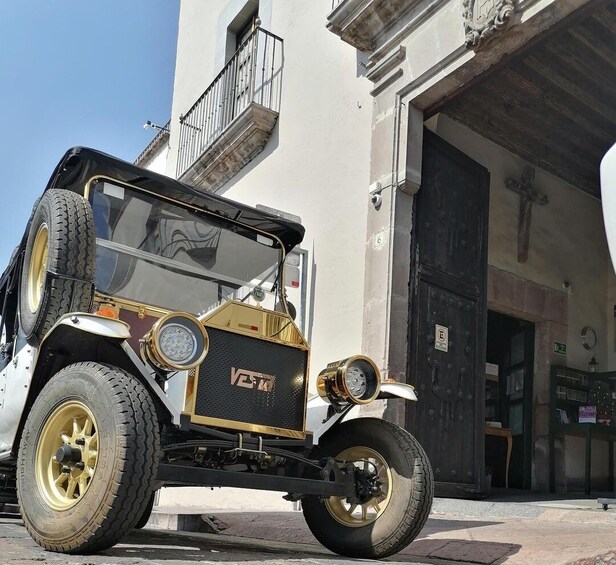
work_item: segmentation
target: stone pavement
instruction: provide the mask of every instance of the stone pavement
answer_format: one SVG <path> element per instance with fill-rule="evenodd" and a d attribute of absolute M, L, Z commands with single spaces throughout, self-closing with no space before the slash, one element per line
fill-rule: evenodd
<path fill-rule="evenodd" d="M 29 537 L 20 519 L 0 517 L 0 565 L 193 565 L 197 563 L 204 565 L 236 564 L 251 565 L 349 565 L 366 561 L 344 558 L 333 554 L 321 547 L 310 544 L 276 542 L 209 534 L 145 530 L 131 531 L 114 547 L 95 555 L 69 555 L 44 551 Z M 450 565 L 443 562 L 425 561 L 404 558 L 390 560 L 390 565 L 401 564 L 410 565 Z"/>
<path fill-rule="evenodd" d="M 475 501 L 436 499 L 432 514 L 420 536 L 395 559 L 424 561 L 439 560 L 487 565 L 505 563 L 513 565 L 560 565 L 574 562 L 578 565 L 616 565 L 616 509 L 605 512 L 598 507 L 596 499 L 535 501 L 531 503 Z M 195 508 L 189 514 L 168 508 L 158 508 L 149 523 L 155 528 L 181 528 L 221 534 L 228 537 L 267 540 L 274 542 L 298 542 L 307 546 L 318 544 L 305 525 L 301 512 L 222 512 L 204 508 L 202 514 Z M 603 560 L 595 560 L 597 555 L 604 555 Z"/>

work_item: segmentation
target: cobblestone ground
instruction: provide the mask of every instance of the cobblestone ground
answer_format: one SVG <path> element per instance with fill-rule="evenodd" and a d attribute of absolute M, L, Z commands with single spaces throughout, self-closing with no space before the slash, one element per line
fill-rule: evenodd
<path fill-rule="evenodd" d="M 365 563 L 370 561 L 344 559 L 332 554 L 321 548 L 304 544 L 274 542 L 206 534 L 190 534 L 146 529 L 132 532 L 116 546 L 100 554 L 88 556 L 71 556 L 44 551 L 31 539 L 20 520 L 9 518 L 0 518 L 0 565 L 179 565 L 237 563 L 244 565 L 283 564 L 338 565 L 354 563 Z M 420 563 L 404 557 L 402 561 L 390 558 L 389 563 Z"/>
<path fill-rule="evenodd" d="M 616 565 L 616 553 L 612 552 L 606 554 L 597 556 L 592 558 L 583 559 L 572 562 L 568 565 Z"/>

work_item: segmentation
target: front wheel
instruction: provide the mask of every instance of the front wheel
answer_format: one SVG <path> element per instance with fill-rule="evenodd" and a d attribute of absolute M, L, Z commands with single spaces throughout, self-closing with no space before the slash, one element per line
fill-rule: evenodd
<path fill-rule="evenodd" d="M 398 552 L 405 547 L 419 534 L 427 519 L 431 508 L 433 496 L 433 477 L 431 468 L 424 450 L 413 436 L 399 427 L 384 420 L 369 418 L 360 418 L 345 422 L 328 433 L 319 444 L 320 452 L 335 459 L 341 467 L 350 462 L 356 467 L 357 494 L 354 498 L 330 497 L 322 501 L 317 497 L 311 496 L 303 499 L 302 506 L 307 525 L 319 542 L 332 551 L 345 556 L 361 558 L 383 558 Z"/>
<path fill-rule="evenodd" d="M 35 541 L 47 550 L 68 553 L 91 553 L 111 547 L 144 516 L 154 488 L 160 454 L 158 421 L 151 395 L 135 377 L 117 368 L 94 363 L 78 363 L 64 368 L 49 381 L 38 395 L 27 418 L 19 450 L 17 470 L 17 491 L 24 524 Z"/>

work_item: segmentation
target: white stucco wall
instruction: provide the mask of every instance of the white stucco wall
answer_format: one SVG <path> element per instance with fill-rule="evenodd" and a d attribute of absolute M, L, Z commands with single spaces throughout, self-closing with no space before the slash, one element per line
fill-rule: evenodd
<path fill-rule="evenodd" d="M 167 160 L 169 152 L 169 146 L 165 143 L 149 160 L 145 168 L 160 174 L 167 174 Z"/>
<path fill-rule="evenodd" d="M 311 374 L 313 378 L 327 363 L 361 351 L 366 227 L 372 108 L 369 81 L 359 76 L 356 51 L 325 29 L 325 17 L 331 6 L 330 0 L 303 2 L 261 1 L 260 12 L 263 27 L 284 40 L 284 60 L 282 95 L 279 121 L 263 152 L 217 192 L 225 196 L 253 205 L 259 203 L 299 215 L 306 228 L 306 237 L 301 247 L 308 250 L 307 336 L 312 343 Z M 171 128 L 171 153 L 167 173 L 174 174 L 178 119 L 205 90 L 222 66 L 221 47 L 227 24 L 247 3 L 235 0 L 182 0 Z"/>

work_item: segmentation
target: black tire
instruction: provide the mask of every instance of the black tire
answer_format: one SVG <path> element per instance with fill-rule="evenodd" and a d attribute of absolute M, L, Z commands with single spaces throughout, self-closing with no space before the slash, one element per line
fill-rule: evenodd
<path fill-rule="evenodd" d="M 95 230 L 92 210 L 88 201 L 80 195 L 67 190 L 51 189 L 42 196 L 32 218 L 27 241 L 21 278 L 19 308 L 21 326 L 30 344 L 38 344 L 44 336 L 61 316 L 70 312 L 81 311 L 89 311 L 92 302 L 96 252 L 95 247 Z M 37 294 L 34 289 L 32 273 L 38 269 L 33 251 L 39 229 L 47 226 L 47 257 L 44 278 L 41 282 L 40 299 L 31 301 L 30 297 Z M 50 276 L 51 272 L 60 277 Z"/>
<path fill-rule="evenodd" d="M 147 524 L 152 513 L 155 500 L 156 492 L 153 492 L 150 497 L 148 504 L 142 515 L 134 527 L 136 529 L 140 529 L 144 528 Z"/>
<path fill-rule="evenodd" d="M 334 516 L 326 504 L 314 495 L 302 500 L 303 513 L 310 530 L 320 543 L 332 551 L 341 555 L 358 558 L 383 558 L 398 552 L 408 545 L 421 531 L 431 510 L 433 495 L 433 479 L 432 470 L 424 450 L 413 436 L 401 428 L 387 421 L 373 418 L 360 418 L 345 422 L 330 431 L 319 443 L 320 452 L 335 458 L 345 450 L 355 448 L 372 450 L 380 455 L 391 471 L 391 495 L 381 514 L 376 513 L 374 521 L 365 524 L 346 525 Z"/>
<path fill-rule="evenodd" d="M 24 524 L 34 540 L 45 549 L 58 552 L 88 554 L 111 547 L 137 523 L 146 510 L 153 490 L 160 458 L 160 436 L 155 408 L 150 394 L 135 377 L 117 368 L 93 363 L 77 363 L 62 370 L 49 381 L 38 396 L 27 418 L 19 450 L 17 472 L 17 491 Z M 96 454 L 92 475 L 82 492 L 79 484 L 78 496 L 67 497 L 70 486 L 55 491 L 49 486 L 57 481 L 57 463 L 49 456 L 57 447 L 46 438 L 62 437 L 60 433 L 54 433 L 55 424 L 67 427 L 66 435 L 70 434 L 71 420 L 64 424 L 58 414 L 72 406 L 82 406 L 91 412 L 92 420 L 89 433 L 97 435 Z M 71 440 L 70 445 L 85 455 L 87 450 L 92 453 L 93 437 L 85 445 Z M 59 501 L 69 505 L 58 509 L 58 492 L 65 497 Z M 73 472 L 79 473 L 76 463 L 71 463 L 70 479 Z M 59 446 L 68 443 L 63 439 L 59 439 Z"/>

